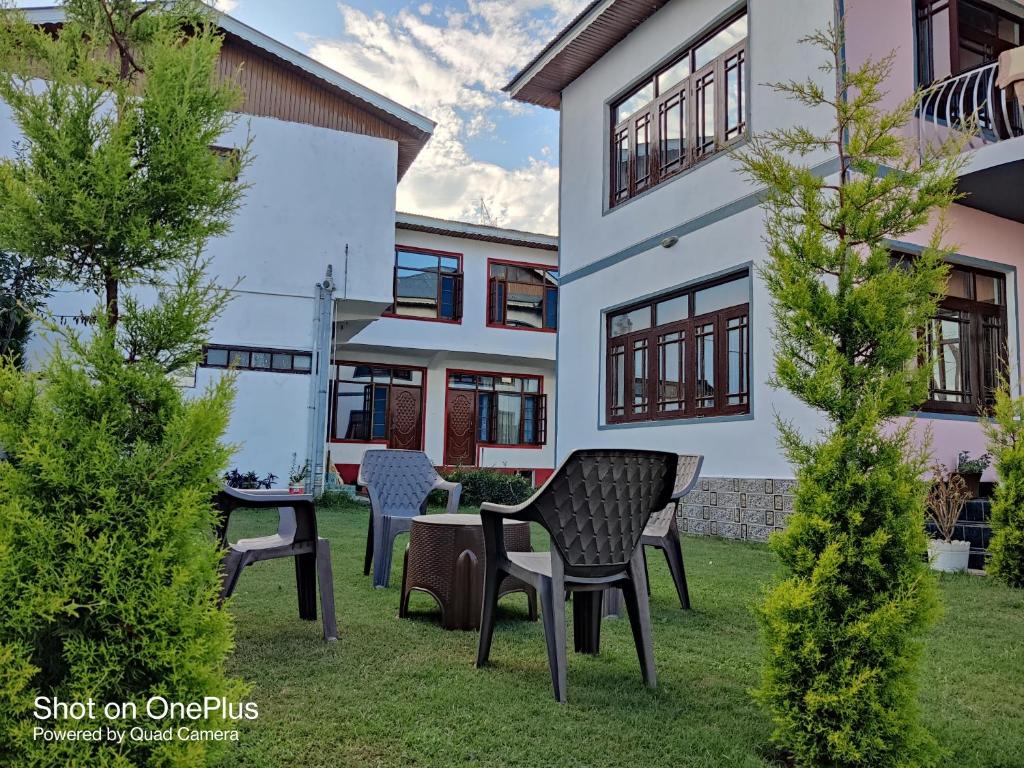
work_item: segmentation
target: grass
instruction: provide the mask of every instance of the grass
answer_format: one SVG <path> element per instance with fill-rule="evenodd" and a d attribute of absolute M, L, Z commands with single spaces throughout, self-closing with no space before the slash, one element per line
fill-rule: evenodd
<path fill-rule="evenodd" d="M 569 654 L 568 705 L 560 706 L 552 699 L 541 624 L 527 622 L 523 595 L 505 597 L 488 669 L 474 669 L 477 633 L 442 631 L 437 624 L 437 608 L 429 596 L 413 594 L 411 620 L 397 619 L 402 558 L 396 553 L 390 589 L 374 590 L 361 572 L 367 512 L 351 506 L 321 513 L 321 534 L 331 540 L 340 641 L 322 643 L 319 624 L 297 620 L 292 565 L 284 560 L 258 564 L 245 572 L 230 608 L 237 618 L 237 648 L 231 668 L 251 684 L 260 719 L 242 727 L 241 744 L 229 757 L 232 766 L 603 766 L 774 766 L 769 722 L 748 695 L 758 679 L 760 649 L 751 607 L 776 568 L 774 557 L 765 546 L 703 538 L 686 538 L 684 548 L 695 611 L 680 611 L 663 559 L 651 557 L 652 613 L 659 687 L 649 691 L 642 684 L 627 620 L 605 621 L 599 657 Z M 947 751 L 943 765 L 1007 768 L 1024 764 L 1024 592 L 1007 590 L 988 578 L 960 576 L 940 579 L 945 615 L 929 637 L 920 699 L 926 720 Z M 242 512 L 232 522 L 232 538 L 261 534 L 277 522 L 264 514 Z"/>

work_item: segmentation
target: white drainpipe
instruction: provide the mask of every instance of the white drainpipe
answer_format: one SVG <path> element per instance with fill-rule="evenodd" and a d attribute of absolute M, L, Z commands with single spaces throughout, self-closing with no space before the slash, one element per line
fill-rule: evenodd
<path fill-rule="evenodd" d="M 333 342 L 333 295 L 335 288 L 332 266 L 328 264 L 325 279 L 317 284 L 315 292 L 312 343 L 312 367 L 310 379 L 309 418 L 307 431 L 308 445 L 307 455 L 309 460 L 310 472 L 306 482 L 306 492 L 318 497 L 323 490 L 326 471 L 325 462 L 325 451 L 327 435 L 327 422 L 328 388 Z"/>

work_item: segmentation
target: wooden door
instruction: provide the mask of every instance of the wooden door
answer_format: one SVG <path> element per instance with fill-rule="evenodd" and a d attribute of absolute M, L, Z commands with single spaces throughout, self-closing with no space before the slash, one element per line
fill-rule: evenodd
<path fill-rule="evenodd" d="M 474 466 L 476 462 L 476 391 L 448 390 L 447 397 L 446 419 L 445 466 Z"/>
<path fill-rule="evenodd" d="M 422 450 L 422 392 L 420 388 L 391 386 L 388 417 L 390 424 L 389 448 L 411 450 Z"/>

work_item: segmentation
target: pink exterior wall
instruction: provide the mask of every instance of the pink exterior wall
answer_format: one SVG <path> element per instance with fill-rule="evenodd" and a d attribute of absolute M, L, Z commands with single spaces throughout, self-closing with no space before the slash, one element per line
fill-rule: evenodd
<path fill-rule="evenodd" d="M 869 58 L 876 61 L 895 53 L 890 81 L 885 88 L 887 92 L 883 104 L 883 108 L 892 108 L 911 95 L 915 86 L 915 46 L 913 0 L 844 0 L 847 68 L 854 71 Z"/>
<path fill-rule="evenodd" d="M 1007 275 L 1008 343 L 1011 370 L 1010 379 L 1019 387 L 1021 369 L 1019 355 L 1022 332 L 1018 308 L 1021 292 L 1024 267 L 1024 225 L 956 204 L 947 214 L 948 233 L 945 241 L 953 247 L 958 257 L 991 262 L 994 268 L 1014 267 Z M 959 451 L 967 449 L 972 455 L 985 452 L 985 436 L 978 420 L 961 418 L 952 419 L 923 414 L 915 419 L 914 433 L 918 441 L 924 440 L 927 432 L 931 431 L 932 452 L 935 459 L 948 465 L 953 464 Z M 927 244 L 933 225 L 908 238 L 911 243 L 922 245 Z M 984 476 L 984 480 L 994 480 L 991 468 Z"/>

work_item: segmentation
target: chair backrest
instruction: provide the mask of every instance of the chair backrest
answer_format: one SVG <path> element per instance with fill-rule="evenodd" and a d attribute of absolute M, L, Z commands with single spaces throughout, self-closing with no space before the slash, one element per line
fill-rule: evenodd
<path fill-rule="evenodd" d="M 425 453 L 419 451 L 380 449 L 365 451 L 359 473 L 359 483 L 372 489 L 381 507 L 380 513 L 388 514 L 389 510 L 405 511 L 424 508 L 429 494 L 438 478 L 435 468 Z"/>
<path fill-rule="evenodd" d="M 650 515 L 667 504 L 671 498 L 678 460 L 675 453 L 643 450 L 588 449 L 573 451 L 528 503 L 534 517 L 549 533 L 565 564 L 565 572 L 571 575 L 601 577 L 622 569 L 630 559 L 639 543 Z"/>
<path fill-rule="evenodd" d="M 277 508 L 278 513 L 278 535 L 292 542 L 315 541 L 317 537 L 315 507 L 310 496 L 294 495 L 283 489 L 238 489 L 224 485 L 213 498 L 213 505 L 218 513 L 216 532 L 222 546 L 228 546 L 227 533 L 231 514 L 238 508 L 267 509 Z"/>

